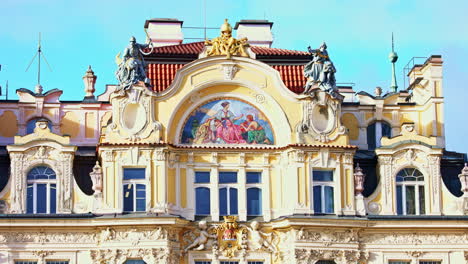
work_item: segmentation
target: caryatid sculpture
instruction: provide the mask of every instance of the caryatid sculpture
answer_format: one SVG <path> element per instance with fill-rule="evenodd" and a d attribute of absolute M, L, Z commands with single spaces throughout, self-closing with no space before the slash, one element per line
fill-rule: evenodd
<path fill-rule="evenodd" d="M 144 60 L 143 55 L 148 55 L 152 53 L 153 49 L 152 43 L 146 44 L 141 44 L 137 43 L 135 37 L 131 37 L 129 45 L 125 49 L 122 54 L 122 58 L 120 58 L 120 52 L 116 57 L 116 64 L 119 66 L 116 72 L 116 76 L 119 82 L 119 87 L 118 85 L 117 90 L 128 90 L 133 85 L 139 82 L 143 82 L 145 85 L 149 86 L 150 81 L 146 75 L 146 64 Z M 143 50 L 147 48 L 151 48 L 147 54 Z"/>
<path fill-rule="evenodd" d="M 310 94 L 314 89 L 319 88 L 327 92 L 332 93 L 337 90 L 335 77 L 336 69 L 333 64 L 328 55 L 326 43 L 323 43 L 319 49 L 313 50 L 309 45 L 308 49 L 312 56 L 312 61 L 305 65 L 304 71 L 304 75 L 307 79 L 307 82 L 305 86 L 304 94 Z"/>

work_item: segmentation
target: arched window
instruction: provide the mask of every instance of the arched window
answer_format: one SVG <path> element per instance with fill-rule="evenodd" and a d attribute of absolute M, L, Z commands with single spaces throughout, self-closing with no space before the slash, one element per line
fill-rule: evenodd
<path fill-rule="evenodd" d="M 38 213 L 44 213 L 51 214 L 56 213 L 56 173 L 50 168 L 46 166 L 38 166 L 29 171 L 27 178 L 27 213 L 33 214 Z"/>
<path fill-rule="evenodd" d="M 26 127 L 26 134 L 29 134 L 33 133 L 36 126 L 36 122 L 39 120 L 47 120 L 49 129 L 51 130 L 51 121 L 48 120 L 44 118 L 35 118 L 28 121 Z"/>
<path fill-rule="evenodd" d="M 372 124 L 367 127 L 367 138 L 368 150 L 373 150 L 376 148 L 380 147 L 381 138 L 385 136 L 386 137 L 391 137 L 391 127 L 388 123 L 379 121 Z"/>
<path fill-rule="evenodd" d="M 398 173 L 396 177 L 397 209 L 397 215 L 418 215 L 425 214 L 425 203 L 424 180 L 424 175 L 418 170 L 414 168 L 405 168 Z"/>

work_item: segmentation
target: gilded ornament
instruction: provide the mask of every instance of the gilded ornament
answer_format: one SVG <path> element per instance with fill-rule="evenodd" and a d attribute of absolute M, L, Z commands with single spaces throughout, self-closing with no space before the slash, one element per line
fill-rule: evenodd
<path fill-rule="evenodd" d="M 215 38 L 211 40 L 205 40 L 205 45 L 210 47 L 207 52 L 207 56 L 211 56 L 226 55 L 226 58 L 229 59 L 233 56 L 249 57 L 245 49 L 250 46 L 247 42 L 247 38 L 243 38 L 238 40 L 232 37 L 232 28 L 227 19 L 226 19 L 220 30 L 221 32 L 220 36 Z"/>

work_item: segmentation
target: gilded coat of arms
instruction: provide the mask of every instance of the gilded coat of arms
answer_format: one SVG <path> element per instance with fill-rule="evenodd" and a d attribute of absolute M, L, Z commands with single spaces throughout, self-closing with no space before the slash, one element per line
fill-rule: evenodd
<path fill-rule="evenodd" d="M 235 256 L 236 251 L 246 248 L 247 233 L 247 229 L 244 227 L 240 227 L 237 222 L 237 216 L 224 216 L 224 222 L 214 230 L 216 234 L 218 241 L 219 249 L 225 257 L 231 258 Z"/>

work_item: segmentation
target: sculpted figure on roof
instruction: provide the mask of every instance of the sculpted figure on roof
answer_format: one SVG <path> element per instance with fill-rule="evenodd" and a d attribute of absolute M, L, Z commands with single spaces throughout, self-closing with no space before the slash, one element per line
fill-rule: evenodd
<path fill-rule="evenodd" d="M 243 38 L 238 40 L 232 37 L 232 28 L 227 19 L 226 18 L 224 23 L 221 27 L 221 35 L 211 40 L 205 40 L 205 46 L 213 46 L 207 52 L 207 56 L 226 55 L 227 59 L 229 59 L 233 56 L 237 56 L 248 57 L 248 55 L 245 49 L 250 45 L 247 42 L 247 38 Z"/>
<path fill-rule="evenodd" d="M 312 60 L 305 66 L 304 71 L 304 75 L 307 79 L 307 82 L 305 86 L 304 94 L 310 94 L 313 89 L 319 88 L 328 92 L 332 93 L 337 90 L 335 77 L 336 69 L 333 64 L 328 55 L 326 43 L 323 43 L 319 49 L 313 50 L 309 45 L 308 49 L 312 56 Z"/>
<path fill-rule="evenodd" d="M 130 42 L 123 52 L 122 58 L 120 58 L 120 52 L 116 57 L 116 64 L 119 66 L 116 72 L 116 76 L 119 82 L 118 90 L 128 90 L 134 84 L 141 82 L 146 83 L 144 84 L 149 85 L 149 80 L 146 75 L 146 64 L 144 60 L 143 55 L 149 55 L 153 50 L 152 43 L 148 44 L 141 44 L 137 43 L 135 37 L 131 37 Z M 143 50 L 149 47 L 151 48 L 150 52 L 146 53 Z"/>

